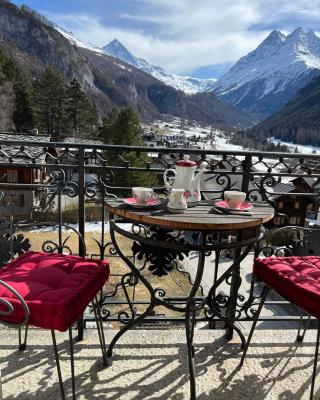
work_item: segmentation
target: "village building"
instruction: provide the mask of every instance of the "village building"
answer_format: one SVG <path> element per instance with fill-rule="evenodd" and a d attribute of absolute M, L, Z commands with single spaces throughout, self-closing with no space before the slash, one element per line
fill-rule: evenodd
<path fill-rule="evenodd" d="M 46 153 L 41 148 L 32 146 L 31 142 L 45 142 L 50 143 L 50 135 L 45 135 L 9 133 L 0 133 L 1 149 L 0 148 L 1 158 L 7 160 L 7 164 L 0 167 L 0 183 L 8 185 L 1 185 L 1 190 L 5 195 L 0 204 L 0 215 L 7 215 L 7 207 L 9 204 L 15 216 L 24 216 L 29 214 L 33 207 L 35 207 L 40 201 L 45 192 L 43 188 L 32 186 L 34 184 L 43 184 L 47 178 Z M 8 141 L 20 141 L 20 144 L 4 144 Z"/>

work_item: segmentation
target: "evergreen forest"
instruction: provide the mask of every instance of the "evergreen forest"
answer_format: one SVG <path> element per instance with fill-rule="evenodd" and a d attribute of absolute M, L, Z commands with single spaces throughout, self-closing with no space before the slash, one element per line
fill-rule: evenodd
<path fill-rule="evenodd" d="M 5 56 L 0 49 L 0 102 L 2 106 L 0 110 L 0 132 L 9 132 L 30 133 L 36 128 L 40 134 L 51 134 L 51 141 L 60 141 L 69 136 L 79 139 L 98 137 L 106 144 L 139 146 L 143 144 L 141 137 L 142 130 L 138 115 L 130 108 L 119 109 L 113 108 L 109 114 L 100 121 L 97 110 L 83 91 L 78 80 L 74 79 L 67 83 L 62 74 L 53 67 L 48 67 L 41 76 L 33 81 L 23 74 L 14 60 Z M 120 167 L 113 178 L 119 185 L 129 187 L 141 185 L 155 186 L 158 180 L 151 173 L 141 170 L 145 168 L 144 160 L 136 157 L 135 153 L 126 151 L 119 153 L 115 148 L 115 152 L 109 151 L 103 155 L 111 160 L 112 165 Z M 128 164 L 135 169 L 131 171 L 121 168 Z"/>
<path fill-rule="evenodd" d="M 27 133 L 36 128 L 41 133 L 51 134 L 53 141 L 61 140 L 66 136 L 80 137 L 87 134 L 96 133 L 98 128 L 98 114 L 96 109 L 87 97 L 79 82 L 74 78 L 70 83 L 66 82 L 61 73 L 52 67 L 48 67 L 41 76 L 33 81 L 23 74 L 14 60 L 8 57 L 0 50 L 0 100 L 2 105 L 0 131 L 13 131 Z"/>
<path fill-rule="evenodd" d="M 271 116 L 257 125 L 252 129 L 246 132 L 247 139 L 255 140 L 259 137 L 275 137 L 283 141 L 316 146 L 320 145 L 319 127 L 320 125 L 320 76 L 315 78 L 301 90 L 298 93 L 281 111 Z"/>

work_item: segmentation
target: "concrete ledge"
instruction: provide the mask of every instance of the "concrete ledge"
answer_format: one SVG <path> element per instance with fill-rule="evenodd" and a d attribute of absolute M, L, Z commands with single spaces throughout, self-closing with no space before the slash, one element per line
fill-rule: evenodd
<path fill-rule="evenodd" d="M 238 343 L 226 343 L 223 337 L 223 331 L 197 330 L 195 334 L 197 387 L 199 400 L 212 399 L 223 400 L 272 399 L 293 400 L 308 399 L 314 349 L 315 331 L 308 331 L 304 344 L 295 343 L 296 330 L 257 330 L 243 368 L 237 371 L 240 356 Z M 102 365 L 97 333 L 94 329 L 86 331 L 85 340 L 75 345 L 76 386 L 79 400 L 109 399 L 118 400 L 141 400 L 145 399 L 174 400 L 189 400 L 189 387 L 187 369 L 185 334 L 183 330 L 151 330 L 145 331 L 137 330 L 126 333 L 115 348 L 112 363 L 106 369 Z M 50 332 L 34 329 L 30 330 L 27 350 L 23 352 L 17 352 L 17 334 L 16 330 L 0 329 L 0 366 L 2 373 L 3 391 L 4 399 L 31 400 L 59 400 L 60 396 L 51 341 Z M 67 333 L 57 333 L 62 367 L 67 390 L 70 395 L 70 375 Z M 105 332 L 109 342 L 115 332 L 110 330 Z M 316 399 L 320 394 L 320 384 L 316 383 Z"/>

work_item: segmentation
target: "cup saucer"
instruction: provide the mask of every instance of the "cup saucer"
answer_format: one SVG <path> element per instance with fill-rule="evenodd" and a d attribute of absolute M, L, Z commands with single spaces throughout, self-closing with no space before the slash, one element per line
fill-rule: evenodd
<path fill-rule="evenodd" d="M 252 209 L 253 207 L 251 203 L 245 202 L 241 203 L 239 207 L 237 208 L 233 208 L 229 207 L 226 201 L 219 201 L 215 203 L 215 206 L 218 207 L 226 209 L 233 211 L 248 211 Z"/>
<path fill-rule="evenodd" d="M 129 205 L 134 208 L 140 209 L 145 208 L 151 208 L 157 206 L 161 204 L 161 201 L 157 199 L 152 198 L 147 201 L 147 202 L 143 204 L 139 203 L 136 202 L 138 201 L 134 198 L 126 198 L 121 200 L 126 204 Z"/>

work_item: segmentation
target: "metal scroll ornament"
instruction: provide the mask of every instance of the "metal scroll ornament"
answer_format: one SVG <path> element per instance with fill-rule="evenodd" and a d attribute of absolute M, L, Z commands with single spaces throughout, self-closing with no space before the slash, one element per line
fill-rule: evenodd
<path fill-rule="evenodd" d="M 13 228 L 9 222 L 1 220 L 0 223 L 0 268 L 6 264 L 13 259 L 16 255 L 20 255 L 25 252 L 29 250 L 31 246 L 29 239 L 25 238 L 23 234 L 15 234 L 12 232 Z"/>
<path fill-rule="evenodd" d="M 140 260 L 146 259 L 145 260 L 150 263 L 148 268 L 152 273 L 154 275 L 161 277 L 167 275 L 170 271 L 174 269 L 174 265 L 173 261 L 178 260 L 182 261 L 190 252 L 187 250 L 179 250 L 161 247 L 156 247 L 143 243 L 143 236 L 141 242 L 134 241 L 132 248 L 133 256 Z M 178 238 L 172 235 L 173 231 L 170 231 L 155 227 L 150 234 L 150 238 L 156 241 L 180 244 L 184 244 L 185 242 L 183 238 Z"/>

